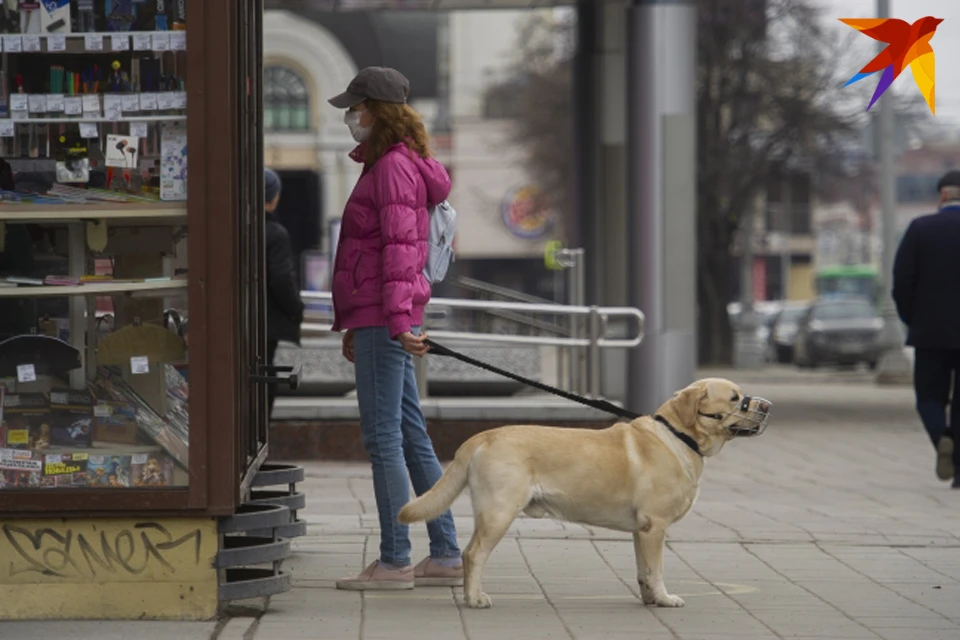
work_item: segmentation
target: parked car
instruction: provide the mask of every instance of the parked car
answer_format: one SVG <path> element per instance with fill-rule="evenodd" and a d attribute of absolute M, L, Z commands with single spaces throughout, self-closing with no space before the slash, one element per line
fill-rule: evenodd
<path fill-rule="evenodd" d="M 876 367 L 881 352 L 878 338 L 884 322 L 869 298 L 857 296 L 831 296 L 817 299 L 799 321 L 794 350 L 794 361 L 798 366 L 811 367 L 826 363 L 845 365 L 865 363 L 872 369 Z"/>
<path fill-rule="evenodd" d="M 807 301 L 800 302 L 787 302 L 782 310 L 773 317 L 767 340 L 768 361 L 780 363 L 792 363 L 799 322 L 808 311 L 811 303 Z"/>

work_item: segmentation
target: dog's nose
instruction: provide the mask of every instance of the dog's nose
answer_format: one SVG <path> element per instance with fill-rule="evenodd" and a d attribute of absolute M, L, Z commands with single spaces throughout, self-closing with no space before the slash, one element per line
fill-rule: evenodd
<path fill-rule="evenodd" d="M 768 414 L 772 406 L 772 403 L 764 399 L 758 399 L 758 405 L 757 407 L 759 411 L 765 414 Z"/>

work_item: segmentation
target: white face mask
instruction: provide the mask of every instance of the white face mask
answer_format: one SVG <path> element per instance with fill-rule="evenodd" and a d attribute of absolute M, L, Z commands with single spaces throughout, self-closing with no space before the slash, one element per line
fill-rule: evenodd
<path fill-rule="evenodd" d="M 348 127 L 352 136 L 356 142 L 361 143 L 368 139 L 372 131 L 372 127 L 365 127 L 360 125 L 360 121 L 362 116 L 362 112 L 354 111 L 347 111 L 344 116 L 344 122 Z"/>

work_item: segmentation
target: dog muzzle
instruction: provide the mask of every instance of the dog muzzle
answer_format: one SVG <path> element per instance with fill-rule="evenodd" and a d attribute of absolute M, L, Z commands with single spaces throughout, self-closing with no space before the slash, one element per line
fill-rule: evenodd
<path fill-rule="evenodd" d="M 733 416 L 737 416 L 737 422 L 726 427 L 733 437 L 754 437 L 763 433 L 767 426 L 772 405 L 769 400 L 759 397 L 744 396 L 736 410 L 723 414 L 700 414 L 706 417 L 724 421 Z"/>

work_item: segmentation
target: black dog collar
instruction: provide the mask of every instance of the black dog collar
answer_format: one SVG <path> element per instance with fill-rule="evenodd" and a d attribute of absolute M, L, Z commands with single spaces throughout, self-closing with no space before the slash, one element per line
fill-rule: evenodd
<path fill-rule="evenodd" d="M 698 455 L 702 457 L 703 455 L 694 439 L 690 436 L 681 432 L 675 428 L 661 415 L 658 414 L 654 416 L 655 420 L 659 422 L 668 428 L 668 430 L 685 444 Z"/>

